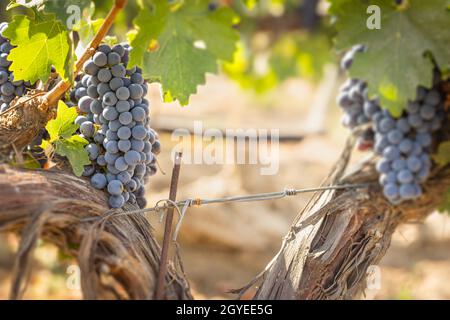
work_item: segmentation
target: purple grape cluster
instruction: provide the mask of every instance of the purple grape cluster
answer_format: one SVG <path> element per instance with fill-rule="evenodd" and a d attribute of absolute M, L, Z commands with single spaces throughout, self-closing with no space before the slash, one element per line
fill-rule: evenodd
<path fill-rule="evenodd" d="M 85 147 L 93 164 L 86 166 L 83 175 L 91 178 L 91 185 L 96 188 L 106 190 L 109 194 L 108 204 L 112 208 L 121 208 L 126 203 L 136 204 L 141 208 L 146 207 L 145 191 L 144 187 L 149 177 L 157 172 L 156 157 L 161 148 L 157 133 L 149 125 L 149 102 L 145 98 L 148 88 L 141 71 L 138 67 L 127 68 L 128 58 L 130 47 L 119 44 L 112 47 L 105 44 L 100 44 L 92 58 L 85 63 L 83 69 L 85 74 L 79 80 L 71 94 L 71 98 L 77 105 L 81 113 L 74 122 L 79 126 L 80 135 L 91 142 Z"/>
<path fill-rule="evenodd" d="M 379 180 L 383 188 L 384 195 L 393 203 L 398 203 L 404 200 L 414 199 L 422 195 L 422 189 L 420 184 L 428 178 L 432 164 L 430 155 L 433 137 L 432 133 L 440 129 L 445 118 L 445 114 L 442 98 L 437 88 L 427 89 L 419 86 L 416 100 L 408 103 L 406 110 L 399 118 L 393 118 L 390 113 L 386 110 L 375 113 L 373 117 L 374 128 L 376 132 L 374 150 L 381 157 L 376 164 L 376 168 L 380 175 Z"/>
<path fill-rule="evenodd" d="M 371 122 L 371 116 L 382 108 L 379 105 L 378 99 L 368 99 L 367 83 L 358 79 L 349 79 L 341 88 L 337 99 L 337 103 L 341 108 L 344 113 L 341 121 L 344 127 L 346 127 L 352 130 L 356 128 Z M 371 127 L 367 127 L 358 138 L 357 147 L 362 151 L 363 151 L 373 148 L 374 138 L 374 132 Z M 347 70 L 351 67 L 354 57 L 357 52 L 362 52 L 365 50 L 364 46 L 356 45 L 351 50 L 346 53 L 341 62 L 341 68 Z"/>
<path fill-rule="evenodd" d="M 394 119 L 388 110 L 381 108 L 378 99 L 369 99 L 367 91 L 367 84 L 359 79 L 350 79 L 341 87 L 337 102 L 344 112 L 342 120 L 343 125 L 350 129 L 363 128 L 362 133 L 359 133 L 357 146 L 361 150 L 373 149 L 380 157 L 376 165 L 376 169 L 380 175 L 379 180 L 386 198 L 393 203 L 397 203 L 419 197 L 422 193 L 421 183 L 428 178 L 432 164 L 430 156 L 432 141 L 432 133 L 440 129 L 445 118 L 445 114 L 442 97 L 438 89 L 440 76 L 436 74 L 433 88 L 429 90 L 420 86 L 417 91 L 417 100 L 408 103 L 406 109 L 400 117 Z M 359 45 L 354 47 L 346 53 L 341 63 L 341 68 L 347 70 L 351 67 L 355 53 L 364 51 L 364 47 Z"/>
<path fill-rule="evenodd" d="M 12 62 L 8 60 L 8 56 L 10 52 L 13 47 L 10 43 L 8 39 L 3 36 L 3 32 L 8 26 L 7 22 L 0 23 L 0 112 L 3 112 L 9 109 L 11 101 L 16 97 L 20 97 L 26 94 L 27 90 L 33 88 L 29 82 L 19 81 L 14 81 L 14 74 L 8 69 Z"/>

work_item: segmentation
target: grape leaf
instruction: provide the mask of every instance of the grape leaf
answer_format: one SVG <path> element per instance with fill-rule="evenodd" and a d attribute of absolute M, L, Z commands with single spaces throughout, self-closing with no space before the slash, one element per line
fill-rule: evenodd
<path fill-rule="evenodd" d="M 131 45 L 133 49 L 130 57 L 130 65 L 142 66 L 144 77 L 151 81 L 161 82 L 164 93 L 164 101 L 168 102 L 176 99 L 183 105 L 188 103 L 190 95 L 196 92 L 198 85 L 205 83 L 205 73 L 216 73 L 218 69 L 218 60 L 225 61 L 231 61 L 239 38 L 238 33 L 232 28 L 237 18 L 231 9 L 224 7 L 209 10 L 209 0 L 201 0 L 170 3 L 165 0 L 147 0 L 142 2 L 139 14 L 134 21 L 137 31 L 130 34 Z"/>
<path fill-rule="evenodd" d="M 442 165 L 440 166 L 446 165 L 450 163 L 450 141 L 446 141 L 439 144 L 437 154 L 436 153 L 433 157 L 437 164 Z"/>
<path fill-rule="evenodd" d="M 88 142 L 86 139 L 74 134 L 79 127 L 74 121 L 78 114 L 75 107 L 68 107 L 63 101 L 59 101 L 58 105 L 56 118 L 49 121 L 46 126 L 50 139 L 42 141 L 41 147 L 45 152 L 46 154 L 50 154 L 54 151 L 59 155 L 67 157 L 72 167 L 74 174 L 78 176 L 81 176 L 85 165 L 89 165 L 91 163 L 87 152 L 84 147 Z"/>
<path fill-rule="evenodd" d="M 10 69 L 14 74 L 15 79 L 29 81 L 33 83 L 39 80 L 45 82 L 49 77 L 52 64 L 64 80 L 70 80 L 72 76 L 72 58 L 70 41 L 68 32 L 64 26 L 56 20 L 54 14 L 45 14 L 39 13 L 33 17 L 22 15 L 15 15 L 13 20 L 9 23 L 8 27 L 4 32 L 4 36 L 10 39 L 11 44 L 15 46 L 11 51 L 8 57 L 12 62 Z"/>
<path fill-rule="evenodd" d="M 84 166 L 91 164 L 88 154 L 84 147 L 84 146 L 88 144 L 87 140 L 77 135 L 74 135 L 69 138 L 57 140 L 55 143 L 55 152 L 60 155 L 66 157 L 69 161 L 71 165 L 73 171 L 76 176 L 81 176 L 84 170 Z"/>
<path fill-rule="evenodd" d="M 57 140 L 61 137 L 66 139 L 71 137 L 79 127 L 74 121 L 78 115 L 75 107 L 68 107 L 63 101 L 59 101 L 57 111 L 57 117 L 49 121 L 46 126 L 46 129 L 49 134 L 50 138 L 49 142 L 53 142 Z"/>
<path fill-rule="evenodd" d="M 366 13 L 369 3 L 365 1 L 345 0 L 331 0 L 330 13 L 334 16 L 337 32 L 336 45 L 338 49 L 346 49 L 355 44 L 363 44 L 367 46 L 367 51 L 363 53 L 358 53 L 350 70 L 350 76 L 368 81 L 369 94 L 379 96 L 382 105 L 390 111 L 395 116 L 399 116 L 404 108 L 407 101 L 415 99 L 417 86 L 421 85 L 429 88 L 432 84 L 433 63 L 426 53 L 430 52 L 441 70 L 447 69 L 450 65 L 450 37 L 449 28 L 450 12 L 448 8 L 449 0 L 410 0 L 405 6 L 396 6 L 392 0 L 378 0 L 370 1 L 370 5 L 377 5 L 380 10 L 381 29 L 369 29 L 366 24 L 370 14 Z"/>

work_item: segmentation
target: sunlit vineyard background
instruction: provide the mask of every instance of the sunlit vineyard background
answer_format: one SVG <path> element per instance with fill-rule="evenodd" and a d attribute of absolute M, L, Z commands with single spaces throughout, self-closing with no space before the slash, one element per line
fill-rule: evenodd
<path fill-rule="evenodd" d="M 304 32 L 285 31 L 280 21 L 278 26 L 286 36 L 280 37 L 276 48 L 286 60 L 294 46 L 303 46 L 304 51 L 298 56 L 304 71 L 292 74 L 290 66 L 282 66 L 278 69 L 267 72 L 266 49 L 270 51 L 271 35 L 261 22 L 259 31 L 254 33 L 250 41 L 257 53 L 253 58 L 254 70 L 245 76 L 237 70 L 238 64 L 225 67 L 227 75 L 208 76 L 207 85 L 200 88 L 199 93 L 192 97 L 188 107 L 180 107 L 177 103 L 165 104 L 161 102 L 159 85 L 151 84 L 147 99 L 151 100 L 151 125 L 157 130 L 173 127 L 192 128 L 195 121 L 202 120 L 205 128 L 229 128 L 280 129 L 281 134 L 304 137 L 301 141 L 280 142 L 280 170 L 275 176 L 260 176 L 260 165 L 182 165 L 179 189 L 179 198 L 198 197 L 215 197 L 280 190 L 286 187 L 311 187 L 319 185 L 333 164 L 338 159 L 348 133 L 340 124 L 341 112 L 334 101 L 339 87 L 346 77 L 338 71 L 337 60 L 332 58 L 327 29 L 316 31 L 313 37 Z M 306 204 L 309 194 L 284 200 L 236 205 L 218 205 L 190 209 L 182 227 L 179 238 L 186 271 L 196 298 L 234 298 L 226 292 L 245 284 L 262 269 L 278 250 L 281 240 L 294 216 Z M 445 214 L 434 213 L 422 224 L 402 226 L 394 235 L 391 247 L 381 263 L 381 288 L 367 291 L 366 299 L 450 299 L 450 217 Z M 59 254 L 56 248 L 41 242 L 36 252 L 31 282 L 24 298 L 41 299 L 81 298 L 81 291 L 67 288 L 67 268 L 75 262 Z M 169 133 L 160 132 L 163 150 L 158 160 L 166 174 L 158 173 L 147 187 L 147 198 L 150 204 L 160 199 L 167 198 L 171 167 L 170 154 L 177 141 L 173 141 Z M 0 235 L 0 299 L 7 299 L 11 280 L 10 275 L 18 240 L 14 235 Z M 285 7 L 299 5 L 293 0 L 282 5 L 283 1 L 275 1 L 267 7 L 259 21 L 279 21 Z M 163 226 L 158 221 L 158 217 L 152 217 L 152 223 L 160 238 Z M 126 32 L 127 21 L 121 21 L 114 31 L 119 34 Z M 99 14 L 108 7 L 111 1 L 100 1 Z M 249 17 L 245 25 L 249 28 L 255 27 L 256 18 Z M 0 19 L 4 18 L 5 0 L 0 0 Z M 356 153 L 353 162 L 364 157 L 364 153 Z M 321 2 L 319 8 L 324 12 L 325 4 Z M 293 43 L 286 39 L 297 39 Z M 255 292 L 251 290 L 246 298 Z"/>

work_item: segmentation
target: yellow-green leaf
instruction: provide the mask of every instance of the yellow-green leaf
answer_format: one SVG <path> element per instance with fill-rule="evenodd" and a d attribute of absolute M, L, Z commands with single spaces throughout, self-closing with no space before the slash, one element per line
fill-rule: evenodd
<path fill-rule="evenodd" d="M 68 107 L 63 101 L 59 101 L 57 111 L 57 117 L 47 123 L 46 128 L 50 136 L 49 142 L 53 142 L 57 140 L 61 137 L 66 139 L 71 137 L 79 127 L 73 122 L 78 115 L 75 107 Z"/>
<path fill-rule="evenodd" d="M 4 36 L 8 38 L 14 47 L 7 58 L 12 62 L 10 69 L 14 74 L 15 80 L 20 80 L 29 81 L 33 83 L 39 80 L 44 82 L 48 79 L 53 65 L 64 80 L 70 80 L 72 77 L 72 67 L 73 63 L 72 58 L 70 40 L 66 27 L 56 20 L 54 14 L 48 14 L 40 13 L 33 17 L 22 15 L 15 15 L 4 32 Z"/>

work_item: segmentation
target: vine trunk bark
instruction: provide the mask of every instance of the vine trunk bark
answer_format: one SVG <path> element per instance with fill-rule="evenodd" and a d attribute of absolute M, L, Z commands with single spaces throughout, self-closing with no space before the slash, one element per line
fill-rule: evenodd
<path fill-rule="evenodd" d="M 100 219 L 105 213 L 106 195 L 101 191 L 93 189 L 87 181 L 62 172 L 17 169 L 3 164 L 0 168 L 0 232 L 16 232 L 22 236 L 13 273 L 13 283 L 10 297 L 14 299 L 22 297 L 26 285 L 32 252 L 37 240 L 41 238 L 57 246 L 61 250 L 77 258 L 81 273 L 81 285 L 84 298 L 91 299 L 150 299 L 154 298 L 158 268 L 161 250 L 153 235 L 151 226 L 143 215 L 124 215 L 107 219 Z M 180 266 L 171 265 L 166 275 L 166 299 L 192 299 L 189 286 Z M 129 206 L 124 210 L 137 209 Z"/>

